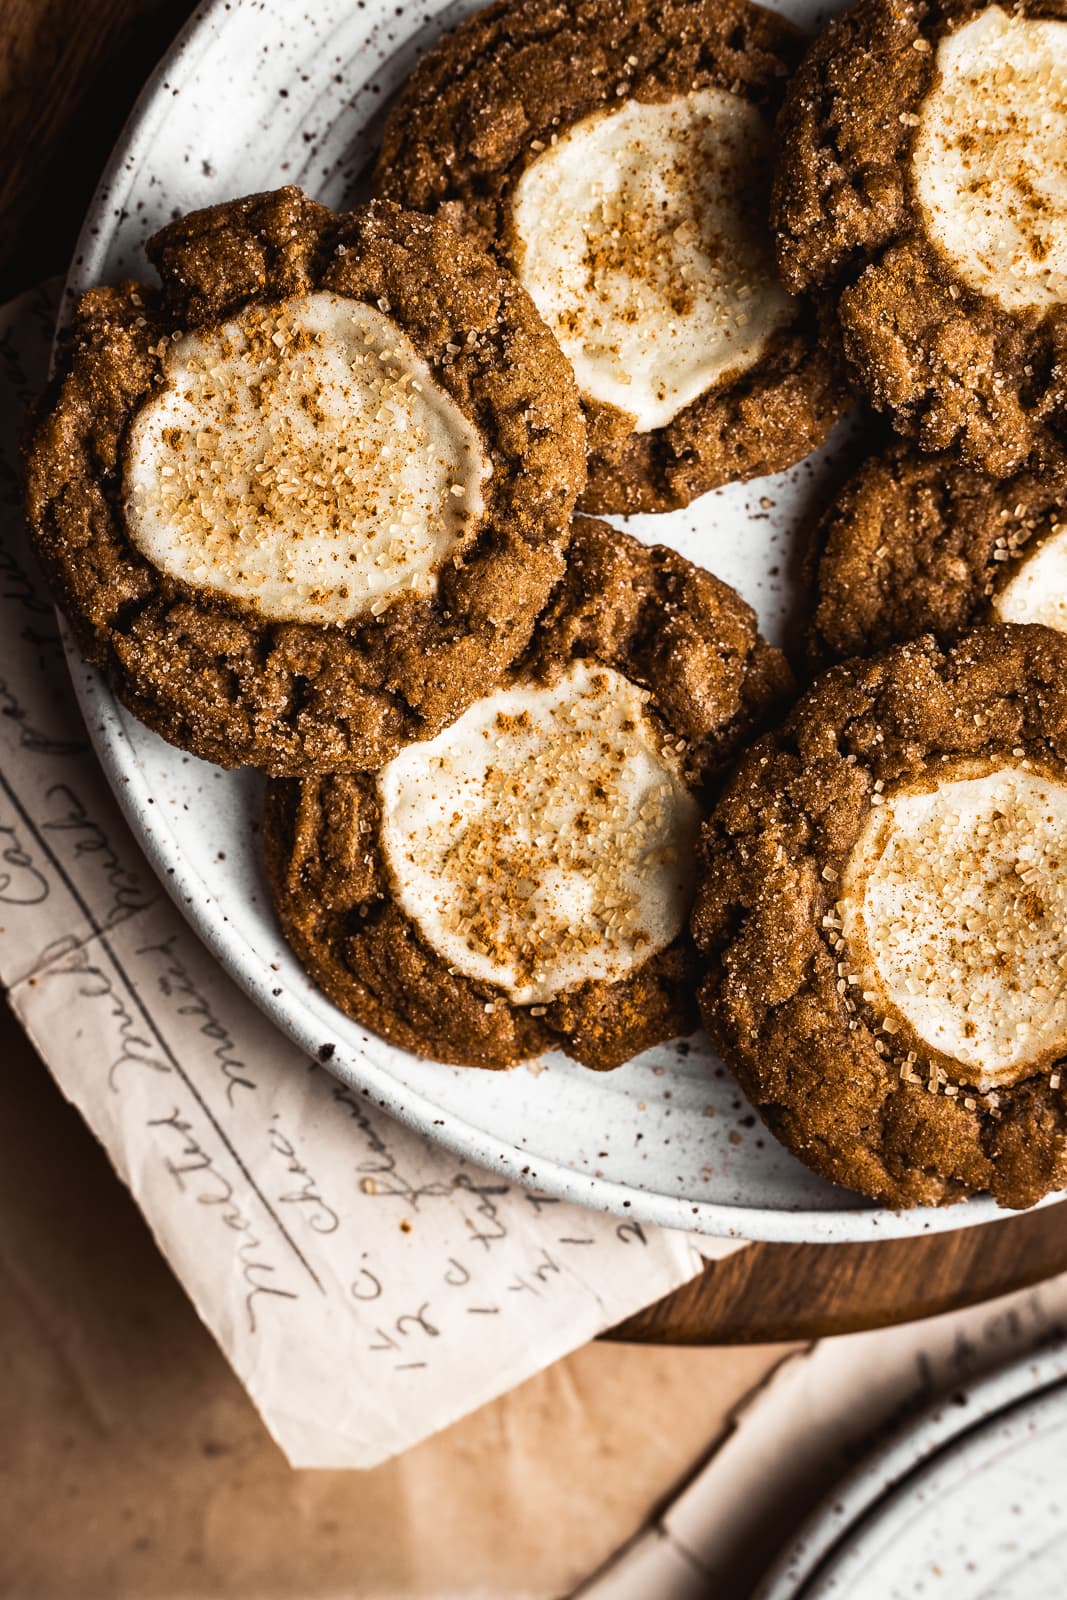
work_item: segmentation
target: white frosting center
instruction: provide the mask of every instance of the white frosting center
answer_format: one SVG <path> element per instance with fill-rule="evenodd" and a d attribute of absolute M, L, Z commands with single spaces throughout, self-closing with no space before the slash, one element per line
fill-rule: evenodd
<path fill-rule="evenodd" d="M 518 274 L 572 364 L 582 395 L 634 415 L 638 433 L 661 428 L 703 392 L 756 363 L 772 335 L 791 315 L 791 300 L 775 276 L 766 221 L 772 134 L 757 108 L 738 96 L 713 87 L 656 104 L 628 100 L 617 110 L 596 112 L 575 124 L 531 163 L 516 186 L 512 209 L 518 240 Z"/>
<path fill-rule="evenodd" d="M 938 77 L 922 106 L 912 161 L 915 189 L 929 234 L 965 283 L 1012 311 L 1049 308 L 1067 299 L 1067 22 L 1012 16 L 994 4 L 946 36 L 937 47 Z"/>
<path fill-rule="evenodd" d="M 875 809 L 849 861 L 839 906 L 850 961 L 871 1004 L 885 1013 L 891 1034 L 903 1019 L 926 1047 L 956 1062 L 962 1079 L 983 1089 L 1014 1082 L 1067 1051 L 1067 783 L 1010 765 L 947 781 L 926 792 L 900 792 Z"/>
<path fill-rule="evenodd" d="M 381 841 L 399 903 L 434 949 L 462 974 L 501 987 L 516 1004 L 539 1003 L 588 980 L 616 981 L 670 943 L 682 929 L 690 898 L 698 808 L 683 780 L 678 760 L 645 710 L 647 695 L 616 671 L 579 660 L 554 686 L 505 688 L 481 699 L 444 733 L 406 748 L 380 773 Z"/>
<path fill-rule="evenodd" d="M 1030 553 L 1024 552 L 1015 571 L 993 599 L 993 608 L 1000 619 L 1005 622 L 1040 624 L 1067 634 L 1067 525 L 1056 525 L 1048 536 L 1036 544 Z"/>
<path fill-rule="evenodd" d="M 483 510 L 482 487 L 491 470 L 478 434 L 389 315 L 373 307 L 323 291 L 268 307 L 252 307 L 222 326 L 185 334 L 165 349 L 163 387 L 142 406 L 131 428 L 126 465 L 126 505 L 129 536 L 149 561 L 169 576 L 234 597 L 271 619 L 340 624 L 368 612 L 377 615 L 403 593 L 432 594 L 440 567 L 469 543 Z"/>

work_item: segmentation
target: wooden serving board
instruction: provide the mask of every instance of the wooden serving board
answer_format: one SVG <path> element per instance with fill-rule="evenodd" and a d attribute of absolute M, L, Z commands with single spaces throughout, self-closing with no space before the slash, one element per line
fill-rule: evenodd
<path fill-rule="evenodd" d="M 99 172 L 144 79 L 173 36 L 195 8 L 188 0 L 3 0 L 0 12 L 0 294 L 3 300 L 46 276 L 64 270 Z M 616 1329 L 613 1338 L 678 1344 L 762 1342 L 810 1338 L 929 1316 L 1022 1287 L 1067 1269 L 1067 1211 L 1063 1204 L 977 1228 L 909 1240 L 820 1246 L 756 1245 L 707 1269 L 699 1279 Z M 4 1052 L 13 1073 L 44 1071 L 6 1014 L 2 1020 Z"/>

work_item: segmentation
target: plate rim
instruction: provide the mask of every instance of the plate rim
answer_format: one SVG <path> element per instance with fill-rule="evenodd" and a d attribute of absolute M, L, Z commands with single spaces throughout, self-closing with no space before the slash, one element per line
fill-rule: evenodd
<path fill-rule="evenodd" d="M 1031 1348 L 1016 1355 L 989 1372 L 955 1386 L 894 1431 L 878 1448 L 830 1488 L 759 1582 L 751 1600 L 805 1600 L 811 1586 L 834 1559 L 845 1555 L 849 1544 L 884 1499 L 887 1503 L 905 1488 L 910 1478 L 963 1445 L 969 1435 L 978 1436 L 1025 1402 L 1039 1403 L 1067 1389 L 1067 1336 L 1053 1327 Z M 968 1412 L 954 1404 L 955 1393 L 967 1396 Z"/>
<path fill-rule="evenodd" d="M 86 664 L 60 614 L 67 665 L 92 744 L 113 795 L 142 850 L 185 921 L 237 985 L 281 1033 L 343 1081 L 406 1126 L 484 1168 L 553 1195 L 628 1219 L 715 1237 L 786 1243 L 859 1242 L 951 1232 L 1003 1218 L 1006 1213 L 987 1195 L 949 1206 L 895 1210 L 874 1205 L 796 1210 L 695 1200 L 597 1177 L 552 1160 L 536 1158 L 406 1087 L 402 1094 L 379 1066 L 355 1049 L 322 1038 L 301 996 L 290 993 L 279 1006 L 266 977 L 258 977 L 259 957 L 220 911 L 202 878 L 186 866 L 176 838 L 148 804 L 148 781 L 124 726 L 129 715 L 101 674 Z M 111 236 L 117 186 L 123 174 L 137 169 L 139 151 L 163 122 L 170 96 L 159 93 L 183 56 L 187 67 L 205 52 L 228 17 L 246 10 L 251 0 L 201 0 L 147 79 L 126 120 L 94 192 L 75 245 L 60 304 L 59 327 L 73 298 L 99 279 Z M 299 5 L 301 0 L 259 0 L 258 9 L 265 16 L 270 5 Z M 1052 1204 L 1059 1196 L 1049 1195 L 1039 1205 Z M 333 1045 L 327 1060 L 321 1054 L 326 1045 Z"/>

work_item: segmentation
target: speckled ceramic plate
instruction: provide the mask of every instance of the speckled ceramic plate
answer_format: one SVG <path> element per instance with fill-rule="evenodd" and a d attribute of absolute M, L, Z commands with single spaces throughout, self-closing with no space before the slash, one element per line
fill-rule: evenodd
<path fill-rule="evenodd" d="M 142 845 L 183 912 L 231 975 L 287 1034 L 394 1115 L 472 1159 L 556 1194 L 657 1223 L 749 1238 L 795 1240 L 868 1238 L 953 1228 L 992 1217 L 992 1203 L 981 1200 L 947 1210 L 889 1214 L 809 1174 L 766 1133 L 702 1037 L 652 1051 L 612 1075 L 594 1075 L 559 1058 L 509 1073 L 462 1071 L 416 1060 L 351 1024 L 312 988 L 284 946 L 267 901 L 253 823 L 260 811 L 260 782 L 254 775 L 223 773 L 172 750 L 126 714 L 97 675 L 72 658 L 75 681 L 101 760 Z M 215 0 L 200 9 L 145 90 L 97 194 L 72 267 L 70 290 L 148 270 L 140 248 L 147 234 L 182 211 L 292 181 L 335 207 L 352 201 L 375 141 L 382 107 L 424 47 L 474 5 L 416 0 Z M 826 450 L 785 475 L 713 493 L 683 513 L 630 520 L 638 537 L 668 542 L 737 587 L 759 609 L 766 634 L 779 639 L 789 620 L 791 536 L 831 465 Z M 786 8 L 801 22 L 821 21 L 813 6 L 800 0 Z"/>
<path fill-rule="evenodd" d="M 936 1600 L 1059 1600 L 1067 1591 L 1067 1349 L 1060 1343 L 1019 1360 L 957 1393 L 901 1433 L 846 1481 L 813 1517 L 758 1590 L 756 1600 Z"/>

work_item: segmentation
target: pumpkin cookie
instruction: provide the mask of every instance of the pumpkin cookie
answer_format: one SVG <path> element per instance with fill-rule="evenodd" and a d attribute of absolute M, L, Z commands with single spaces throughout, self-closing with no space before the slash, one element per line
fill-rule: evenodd
<path fill-rule="evenodd" d="M 930 631 L 945 639 L 982 620 L 1040 624 L 1067 632 L 1067 457 L 1050 447 L 1038 466 L 1004 480 L 992 480 L 945 455 L 920 456 L 905 445 L 897 445 L 865 462 L 823 517 L 816 534 L 818 550 L 811 646 L 814 659 L 823 663 L 873 651 Z"/>
<path fill-rule="evenodd" d="M 520 666 L 435 738 L 410 744 L 378 772 L 275 782 L 268 787 L 264 842 L 273 895 L 286 936 L 308 972 L 343 1011 L 407 1050 L 460 1064 L 502 1068 L 550 1049 L 562 1049 L 591 1068 L 610 1069 L 649 1046 L 695 1027 L 693 948 L 685 928 L 702 800 L 713 775 L 789 689 L 783 658 L 761 640 L 750 608 L 728 587 L 666 548 L 648 548 L 604 525 L 580 519 L 575 525 L 567 572 Z"/>
<path fill-rule="evenodd" d="M 999 625 L 973 630 L 946 649 L 928 637 L 833 669 L 803 697 L 780 730 L 759 740 L 741 760 L 705 829 L 703 877 L 691 926 L 706 963 L 699 1004 L 711 1034 L 773 1132 L 810 1167 L 889 1205 L 944 1204 L 986 1190 L 1005 1206 L 1022 1207 L 1067 1184 L 1067 669 L 1067 638 L 1043 627 Z"/>
<path fill-rule="evenodd" d="M 819 35 L 791 83 L 779 124 L 781 151 L 772 207 L 780 275 L 793 292 L 835 289 L 848 363 L 872 402 L 926 450 L 960 449 L 971 464 L 997 477 L 1017 471 L 1067 398 L 1067 201 L 1062 154 L 1067 135 L 1067 12 L 1061 0 L 1031 0 L 1009 9 L 962 0 L 863 0 Z"/>
<path fill-rule="evenodd" d="M 497 254 L 527 288 L 574 368 L 589 424 L 590 475 L 582 506 L 593 513 L 672 509 L 723 483 L 783 469 L 819 445 L 845 402 L 829 350 L 835 341 L 810 306 L 787 294 L 775 274 L 767 220 L 774 119 L 787 74 L 800 53 L 801 37 L 789 23 L 747 0 L 667 0 L 653 7 L 629 0 L 502 0 L 461 25 L 423 58 L 390 113 L 375 176 L 377 192 L 418 210 L 442 210 L 458 228 Z"/>
<path fill-rule="evenodd" d="M 164 738 L 226 767 L 250 763 L 285 774 L 378 765 L 409 740 L 436 731 L 495 680 L 526 646 L 534 620 L 562 573 L 571 510 L 584 477 L 584 429 L 571 373 L 526 293 L 470 242 L 456 238 L 444 223 L 381 204 L 341 217 L 287 188 L 214 208 L 175 222 L 147 244 L 162 287 L 97 288 L 83 298 L 27 454 L 27 501 L 39 553 L 86 656 L 109 671 L 124 702 Z"/>

